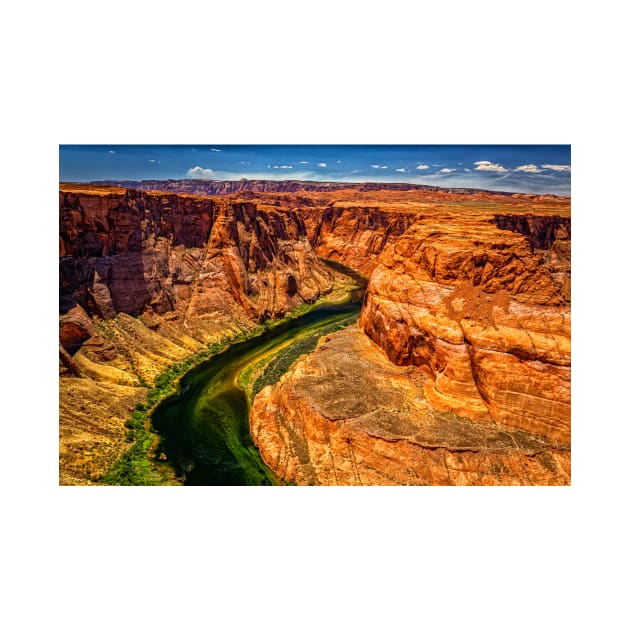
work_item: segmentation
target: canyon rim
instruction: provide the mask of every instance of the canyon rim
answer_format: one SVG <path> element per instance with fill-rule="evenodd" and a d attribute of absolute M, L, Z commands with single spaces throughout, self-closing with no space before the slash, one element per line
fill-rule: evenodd
<path fill-rule="evenodd" d="M 368 145 L 60 146 L 59 229 L 59 481 L 63 485 L 570 485 L 571 475 L 571 243 L 570 146 L 476 146 Z"/>

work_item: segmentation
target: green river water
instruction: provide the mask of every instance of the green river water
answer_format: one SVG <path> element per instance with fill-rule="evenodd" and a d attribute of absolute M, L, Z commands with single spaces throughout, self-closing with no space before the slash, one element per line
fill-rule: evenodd
<path fill-rule="evenodd" d="M 266 466 L 253 442 L 249 429 L 248 404 L 244 390 L 237 383 L 238 376 L 245 368 L 271 352 L 287 348 L 298 340 L 322 334 L 332 327 L 345 325 L 355 322 L 360 311 L 363 290 L 356 291 L 353 299 L 347 303 L 322 305 L 303 316 L 283 323 L 257 337 L 236 344 L 181 377 L 179 392 L 162 401 L 152 415 L 153 428 L 161 437 L 160 449 L 186 485 L 275 485 L 283 483 Z"/>

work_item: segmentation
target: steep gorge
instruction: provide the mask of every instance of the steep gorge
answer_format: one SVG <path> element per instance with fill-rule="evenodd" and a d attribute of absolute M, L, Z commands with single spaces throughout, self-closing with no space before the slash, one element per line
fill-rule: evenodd
<path fill-rule="evenodd" d="M 291 185 L 238 186 L 220 182 L 205 186 L 161 182 L 173 192 L 147 192 L 113 187 L 61 185 L 60 196 L 60 368 L 63 375 L 60 391 L 62 483 L 82 483 L 95 477 L 125 449 L 123 420 L 162 370 L 210 345 L 253 330 L 261 323 L 332 292 L 347 280 L 317 258 L 335 259 L 371 278 L 358 326 L 324 337 L 314 352 L 298 360 L 275 386 L 266 387 L 255 397 L 250 415 L 252 435 L 266 463 L 282 478 L 301 484 L 570 484 L 570 204 L 563 198 L 422 187 Z M 220 198 L 180 193 L 183 189 L 227 195 Z"/>
<path fill-rule="evenodd" d="M 251 333 L 267 320 L 276 319 L 331 292 L 349 280 L 320 261 L 309 244 L 303 219 L 297 212 L 280 208 L 261 208 L 254 202 L 84 185 L 60 185 L 60 341 L 59 352 L 60 380 L 60 482 L 81 483 L 98 478 L 126 447 L 124 422 L 137 402 L 144 401 L 148 387 L 164 369 L 216 344 Z"/>
<path fill-rule="evenodd" d="M 400 220 L 400 211 L 353 212 L 350 222 L 338 223 L 341 212 L 324 211 L 314 243 L 316 251 L 347 261 L 355 259 L 371 275 L 358 329 L 330 336 L 310 355 L 294 366 L 275 387 L 262 391 L 255 400 L 251 414 L 252 430 L 266 462 L 279 473 L 298 483 L 403 484 L 570 484 L 570 220 L 568 207 L 543 208 L 532 198 L 519 201 L 519 207 L 493 203 L 492 197 L 486 207 L 461 204 L 456 208 L 435 204 L 405 218 L 406 230 L 387 231 Z M 362 244 L 387 241 L 384 248 L 373 249 Z"/>

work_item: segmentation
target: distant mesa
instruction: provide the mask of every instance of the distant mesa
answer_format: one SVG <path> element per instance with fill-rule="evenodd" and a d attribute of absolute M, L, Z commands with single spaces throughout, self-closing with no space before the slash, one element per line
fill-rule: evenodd
<path fill-rule="evenodd" d="M 227 195 L 247 191 L 260 193 L 267 192 L 320 192 L 342 190 L 355 190 L 364 192 L 385 190 L 402 191 L 452 192 L 463 194 L 472 194 L 485 193 L 510 196 L 516 194 L 524 194 L 507 191 L 492 191 L 483 189 L 443 187 L 408 183 L 368 182 L 357 183 L 332 181 L 328 182 L 300 180 L 268 180 L 240 178 L 242 179 L 225 181 L 217 180 L 178 179 L 158 180 L 99 180 L 90 183 L 99 186 L 112 186 L 142 190 L 160 190 L 168 192 L 211 195 Z M 552 194 L 545 195 L 526 194 L 525 197 L 558 197 Z"/>

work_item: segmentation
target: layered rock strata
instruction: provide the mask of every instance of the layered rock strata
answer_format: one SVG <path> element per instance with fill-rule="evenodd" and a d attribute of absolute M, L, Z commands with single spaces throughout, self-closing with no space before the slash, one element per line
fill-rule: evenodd
<path fill-rule="evenodd" d="M 330 272 L 317 258 L 309 245 L 303 220 L 296 211 L 257 207 L 255 203 L 118 189 L 77 189 L 62 187 L 60 195 L 60 309 L 63 314 L 78 304 L 90 315 L 109 320 L 119 312 L 138 315 L 148 310 L 160 314 L 170 312 L 188 328 L 202 335 L 216 327 L 216 322 L 252 320 L 259 321 L 284 314 L 300 303 L 314 301 L 322 293 L 330 290 L 334 281 Z"/>
<path fill-rule="evenodd" d="M 394 365 L 372 341 L 355 326 L 329 336 L 320 342 L 315 352 L 299 361 L 274 387 L 266 387 L 254 400 L 251 415 L 252 435 L 266 463 L 283 478 L 300 485 L 553 485 L 570 483 L 570 451 L 566 444 L 512 427 L 468 419 L 455 414 L 436 410 L 425 398 L 424 386 L 429 379 L 418 367 Z"/>
<path fill-rule="evenodd" d="M 376 187 L 290 183 L 161 182 L 170 192 L 146 192 L 109 187 L 62 185 L 60 192 L 60 371 L 60 381 L 61 483 L 84 483 L 99 476 L 124 449 L 124 420 L 160 372 L 214 342 L 233 336 L 329 291 L 338 277 L 317 256 L 338 260 L 371 277 L 359 325 L 328 337 L 313 354 L 293 366 L 277 386 L 263 390 L 254 400 L 251 417 L 253 434 L 267 463 L 281 476 L 300 484 L 565 484 L 570 483 L 570 224 L 568 200 L 555 197 L 380 185 Z M 214 198 L 172 192 L 182 191 L 230 196 Z"/>
<path fill-rule="evenodd" d="M 254 401 L 251 416 L 253 433 L 265 460 L 278 473 L 297 483 L 334 484 L 570 484 L 570 218 L 565 214 L 493 212 L 463 209 L 456 213 L 441 209 L 419 216 L 380 253 L 372 273 L 359 324 L 362 330 L 333 334 L 316 352 L 290 370 L 277 387 L 264 389 Z"/>
<path fill-rule="evenodd" d="M 364 330 L 387 354 L 395 364 L 421 366 L 430 378 L 425 387 L 426 398 L 437 408 L 455 412 L 475 420 L 497 422 L 568 443 L 570 439 L 570 307 L 567 227 L 561 223 L 544 242 L 533 242 L 517 231 L 499 228 L 490 220 L 446 216 L 421 221 L 412 226 L 381 259 L 371 278 L 360 323 Z M 535 245 L 547 247 L 542 252 Z"/>
<path fill-rule="evenodd" d="M 74 484 L 98 478 L 124 449 L 125 422 L 136 403 L 146 398 L 146 389 L 167 366 L 182 361 L 211 344 L 253 329 L 264 320 L 280 317 L 300 305 L 313 302 L 333 289 L 342 276 L 322 263 L 310 247 L 302 217 L 295 210 L 259 206 L 254 202 L 78 185 L 60 185 L 60 274 L 59 367 L 60 379 L 60 482 Z"/>

